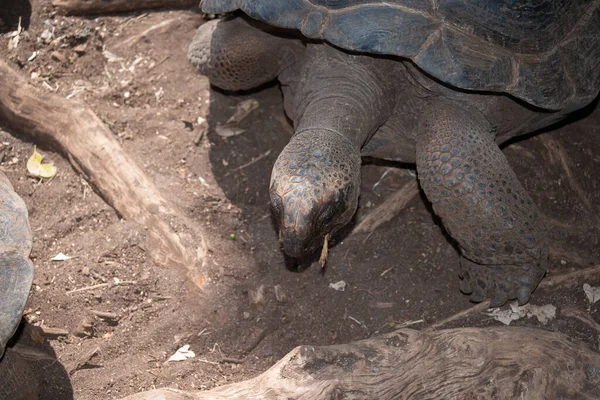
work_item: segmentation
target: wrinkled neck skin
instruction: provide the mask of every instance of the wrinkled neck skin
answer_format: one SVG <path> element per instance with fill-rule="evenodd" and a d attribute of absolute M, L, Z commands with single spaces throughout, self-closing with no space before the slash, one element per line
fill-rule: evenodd
<path fill-rule="evenodd" d="M 360 149 L 389 117 L 395 103 L 395 94 L 390 75 L 395 71 L 396 63 L 390 60 L 349 54 L 324 44 L 309 44 L 305 61 L 294 74 L 280 77 L 286 98 L 286 110 L 294 120 L 295 134 L 277 159 L 272 172 L 270 192 L 272 209 L 279 223 L 280 235 L 284 251 L 292 257 L 304 257 L 322 246 L 325 235 L 332 233 L 349 222 L 357 208 L 360 186 Z"/>

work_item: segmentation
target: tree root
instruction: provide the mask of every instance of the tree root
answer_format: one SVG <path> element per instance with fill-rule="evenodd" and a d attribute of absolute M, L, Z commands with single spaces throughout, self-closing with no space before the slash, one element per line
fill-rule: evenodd
<path fill-rule="evenodd" d="M 194 282 L 198 282 L 206 248 L 204 237 L 198 225 L 189 220 L 172 204 L 165 199 L 147 176 L 123 150 L 114 135 L 95 113 L 82 102 L 74 99 L 68 100 L 57 95 L 40 90 L 31 85 L 17 72 L 0 59 L 0 120 L 12 129 L 38 143 L 56 147 L 82 173 L 103 199 L 123 217 L 141 224 L 148 232 L 150 254 L 159 265 L 170 267 L 178 267 L 188 271 Z"/>

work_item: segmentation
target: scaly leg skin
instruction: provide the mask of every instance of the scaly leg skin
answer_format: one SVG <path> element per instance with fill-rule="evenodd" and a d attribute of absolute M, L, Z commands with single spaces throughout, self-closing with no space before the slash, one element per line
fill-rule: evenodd
<path fill-rule="evenodd" d="M 236 18 L 229 20 L 212 20 L 200 26 L 188 49 L 188 58 L 192 65 L 198 69 L 200 73 L 208 77 L 212 84 L 222 89 L 235 91 L 251 89 L 273 80 L 284 70 L 299 60 L 305 48 L 299 40 L 284 38 L 269 34 L 251 26 L 241 18 Z"/>
<path fill-rule="evenodd" d="M 501 307 L 507 300 L 518 299 L 519 304 L 525 304 L 545 274 L 548 254 L 547 228 L 539 212 L 511 169 L 506 159 L 494 141 L 492 127 L 477 111 L 459 108 L 442 102 L 432 105 L 432 112 L 422 120 L 417 141 L 417 168 L 420 183 L 435 211 L 441 218 L 445 227 L 460 246 L 462 278 L 461 291 L 466 294 L 471 294 L 470 300 L 477 303 L 491 297 L 491 307 Z"/>

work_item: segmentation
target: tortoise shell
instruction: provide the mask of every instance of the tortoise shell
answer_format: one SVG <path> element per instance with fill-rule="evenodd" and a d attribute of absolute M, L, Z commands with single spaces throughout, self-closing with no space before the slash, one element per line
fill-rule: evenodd
<path fill-rule="evenodd" d="M 12 186 L 4 174 L 0 172 L 0 359 L 3 353 L 6 344 L 17 328 L 21 319 L 29 293 L 33 278 L 34 269 L 29 257 L 32 246 L 32 237 L 28 220 L 28 213 L 25 203 L 14 191 Z"/>
<path fill-rule="evenodd" d="M 519 0 L 397 0 L 384 1 L 358 0 L 203 0 L 202 7 L 205 12 L 217 14 L 241 10 L 251 17 L 277 27 L 298 30 L 308 38 L 325 40 L 346 50 L 408 58 L 426 73 L 453 87 L 469 90 L 507 93 L 541 109 L 571 111 L 586 105 L 597 96 L 600 85 L 600 2 L 596 0 L 533 0 L 526 2 Z"/>

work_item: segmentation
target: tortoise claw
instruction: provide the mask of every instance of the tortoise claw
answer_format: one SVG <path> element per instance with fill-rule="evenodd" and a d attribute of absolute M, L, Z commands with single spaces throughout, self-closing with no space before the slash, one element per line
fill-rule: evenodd
<path fill-rule="evenodd" d="M 530 287 L 521 287 L 520 289 L 519 287 L 517 294 L 517 298 L 519 306 L 525 305 L 529 300 L 532 292 Z"/>
<path fill-rule="evenodd" d="M 473 290 L 471 295 L 468 299 L 472 302 L 477 303 L 481 302 L 486 299 L 486 296 L 482 288 L 480 288 L 476 286 Z"/>
<path fill-rule="evenodd" d="M 494 295 L 490 302 L 490 307 L 500 307 L 504 305 L 507 302 L 508 298 L 507 294 L 503 291 L 501 290 L 497 290 Z"/>
<path fill-rule="evenodd" d="M 466 278 L 462 278 L 464 279 L 460 282 L 459 290 L 464 294 L 470 294 L 474 291 L 473 290 L 470 284 Z"/>

